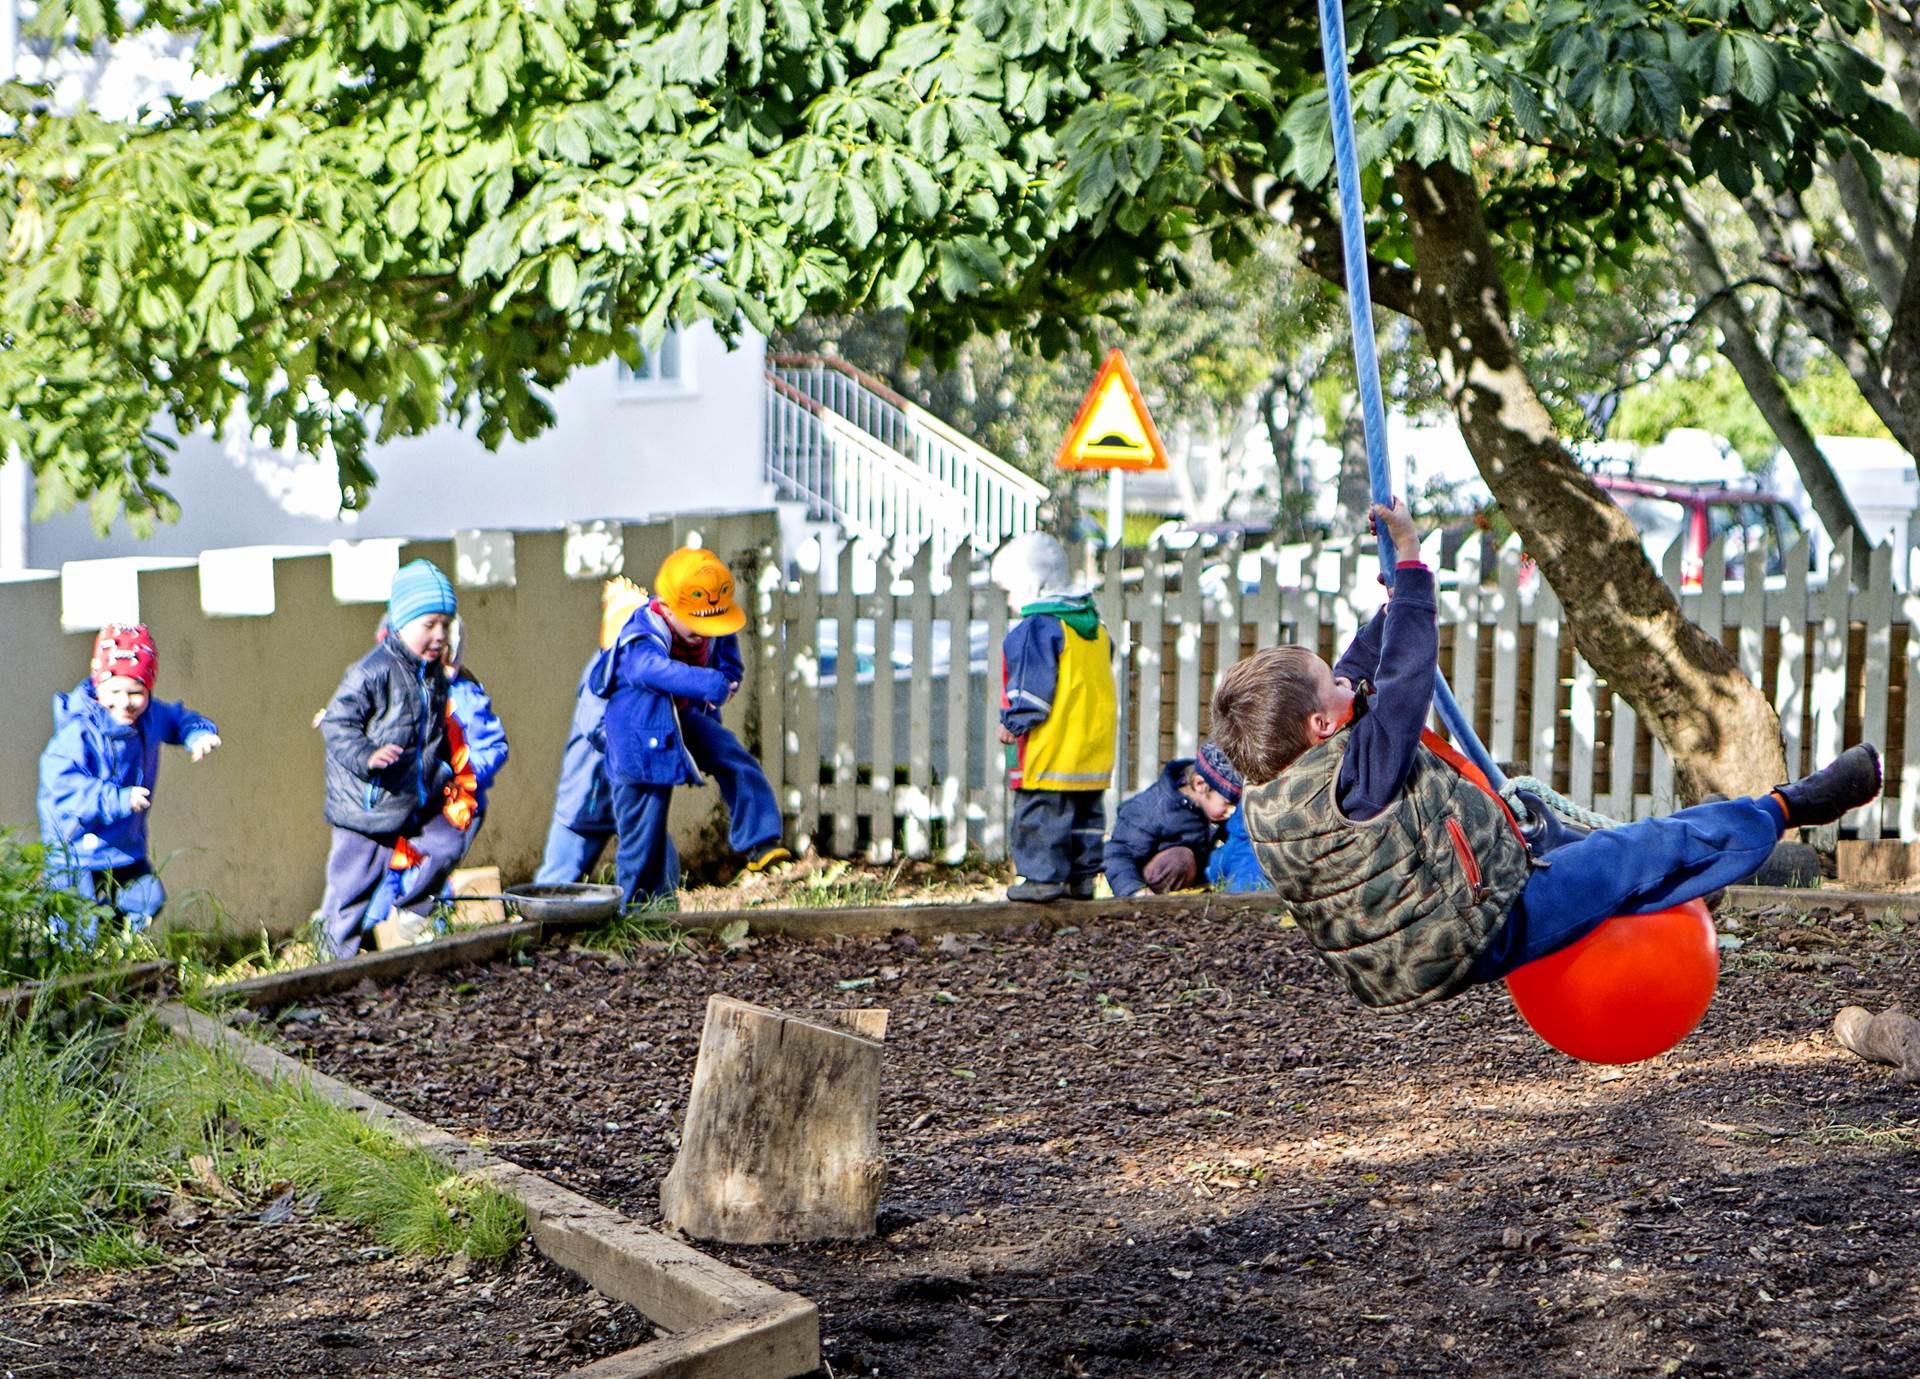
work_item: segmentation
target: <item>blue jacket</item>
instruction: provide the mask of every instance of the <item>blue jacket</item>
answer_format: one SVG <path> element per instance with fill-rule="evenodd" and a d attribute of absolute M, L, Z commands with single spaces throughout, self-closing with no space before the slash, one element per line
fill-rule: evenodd
<path fill-rule="evenodd" d="M 601 657 L 597 651 L 587 664 L 580 677 L 554 805 L 554 821 L 582 835 L 615 833 L 602 727 L 608 703 L 592 690 L 591 679 Z"/>
<path fill-rule="evenodd" d="M 37 809 L 42 842 L 49 849 L 49 868 L 100 870 L 129 866 L 148 859 L 148 814 L 129 808 L 129 791 L 136 786 L 155 790 L 161 744 L 191 745 L 197 737 L 218 734 L 214 722 L 176 702 L 150 699 L 147 709 L 131 727 L 115 723 L 98 701 L 89 680 L 52 699 L 55 733 L 41 756 Z"/>
<path fill-rule="evenodd" d="M 1267 891 L 1273 889 L 1254 852 L 1246 831 L 1243 812 L 1237 809 L 1227 820 L 1224 839 L 1216 848 L 1206 866 L 1206 880 L 1217 890 L 1232 893 Z"/>
<path fill-rule="evenodd" d="M 492 783 L 509 758 L 509 747 L 503 725 L 493 708 L 490 697 L 481 682 L 463 670 L 459 678 L 450 682 L 448 688 L 449 706 L 463 733 L 468 753 L 468 765 L 475 775 L 476 810 L 484 813 Z"/>
<path fill-rule="evenodd" d="M 1218 830 L 1199 807 L 1179 791 L 1193 765 L 1193 759 L 1177 759 L 1168 763 L 1155 783 L 1121 804 L 1104 852 L 1103 867 L 1114 897 L 1126 897 L 1148 889 L 1140 870 L 1156 853 L 1174 846 L 1190 847 L 1200 868 L 1205 868 Z"/>
<path fill-rule="evenodd" d="M 664 786 L 701 783 L 702 779 L 684 742 L 676 700 L 686 701 L 687 711 L 716 713 L 743 672 L 735 635 L 712 639 L 707 645 L 707 666 L 695 666 L 671 659 L 672 633 L 651 607 L 642 607 L 631 616 L 610 648 L 601 654 L 588 678 L 594 693 L 608 700 L 603 727 L 610 778 L 623 783 Z"/>

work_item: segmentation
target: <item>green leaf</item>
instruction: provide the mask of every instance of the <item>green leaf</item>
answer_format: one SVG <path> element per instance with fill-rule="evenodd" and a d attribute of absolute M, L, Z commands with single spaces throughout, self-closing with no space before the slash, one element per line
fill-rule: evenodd
<path fill-rule="evenodd" d="M 561 251 L 549 258 L 546 275 L 546 293 L 549 304 L 556 312 L 566 312 L 574 306 L 578 289 L 578 269 L 572 255 Z"/>
<path fill-rule="evenodd" d="M 268 263 L 268 275 L 275 287 L 282 292 L 289 292 L 300 281 L 302 266 L 301 244 L 291 224 L 283 228 L 277 238 Z"/>

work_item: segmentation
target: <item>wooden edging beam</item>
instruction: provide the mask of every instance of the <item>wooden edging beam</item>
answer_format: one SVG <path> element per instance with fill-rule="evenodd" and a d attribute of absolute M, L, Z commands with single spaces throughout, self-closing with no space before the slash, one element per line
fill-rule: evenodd
<path fill-rule="evenodd" d="M 128 995 L 149 995 L 165 990 L 170 983 L 173 971 L 171 963 L 156 961 L 125 965 L 101 971 L 82 971 L 47 980 L 27 982 L 0 990 L 0 1020 L 18 1019 L 39 1000 L 59 998 L 71 993 L 116 997 Z"/>
<path fill-rule="evenodd" d="M 802 938 L 1006 932 L 1036 926 L 1051 929 L 1108 922 L 1138 915 L 1171 914 L 1202 920 L 1214 915 L 1274 911 L 1280 906 L 1271 894 L 1255 892 L 1133 897 L 1121 900 L 1067 901 L 1041 905 L 1006 901 L 841 908 L 751 909 L 681 912 L 676 919 L 690 927 L 717 930 L 742 920 L 753 935 Z M 491 927 L 421 945 L 234 982 L 214 988 L 213 994 L 259 1009 L 352 988 L 365 979 L 382 984 L 409 974 L 493 961 L 536 945 L 559 931 L 531 920 Z M 1783 906 L 1798 912 L 1848 907 L 1920 919 L 1920 895 L 1814 888 L 1732 887 L 1727 890 L 1727 904 L 1748 908 Z"/>
<path fill-rule="evenodd" d="M 669 1335 L 575 1371 L 568 1379 L 793 1379 L 820 1366 L 818 1309 L 804 1298 L 774 1288 L 516 1164 L 501 1160 L 465 1141 L 176 1002 L 157 1011 L 157 1020 L 179 1038 L 226 1052 L 263 1080 L 300 1082 L 326 1100 L 352 1110 L 399 1140 L 497 1188 L 522 1205 L 536 1249 L 608 1297 L 630 1304 Z"/>

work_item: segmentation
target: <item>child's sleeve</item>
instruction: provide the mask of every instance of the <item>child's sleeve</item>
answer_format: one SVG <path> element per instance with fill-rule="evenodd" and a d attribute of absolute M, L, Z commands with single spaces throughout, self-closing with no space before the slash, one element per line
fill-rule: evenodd
<path fill-rule="evenodd" d="M 1389 603 L 1382 606 L 1358 633 L 1332 669 L 1335 679 L 1345 679 L 1357 687 L 1363 679 L 1372 683 L 1378 675 L 1382 639 Z"/>
<path fill-rule="evenodd" d="M 175 701 L 154 701 L 148 712 L 159 711 L 157 723 L 162 741 L 192 749 L 195 739 L 205 736 L 218 736 L 218 730 L 213 721 Z"/>
<path fill-rule="evenodd" d="M 1141 829 L 1124 803 L 1117 814 L 1114 827 L 1104 849 L 1103 868 L 1113 895 L 1117 898 L 1127 897 L 1147 890 L 1147 885 L 1139 869 L 1139 858 L 1150 857 L 1154 850 L 1154 840 Z"/>
<path fill-rule="evenodd" d="M 715 639 L 709 667 L 720 673 L 730 685 L 744 684 L 744 665 L 737 634 L 732 634 Z"/>
<path fill-rule="evenodd" d="M 1373 695 L 1356 718 L 1337 784 L 1337 802 L 1348 817 L 1358 820 L 1377 817 L 1403 788 L 1430 712 L 1438 653 L 1437 608 L 1432 573 L 1423 565 L 1407 564 L 1398 569 L 1394 594 L 1385 611 Z"/>
<path fill-rule="evenodd" d="M 1015 736 L 1023 736 L 1049 717 L 1058 679 L 1058 663 L 1063 648 L 1064 630 L 1058 618 L 1035 616 L 1026 618 L 1009 632 L 1003 646 L 1005 665 L 1004 701 L 1000 714 L 1002 725 Z"/>
<path fill-rule="evenodd" d="M 366 679 L 350 667 L 337 688 L 321 721 L 320 728 L 328 757 L 359 779 L 369 782 L 374 777 L 367 760 L 376 747 L 364 729 L 373 716 L 371 696 Z"/>
<path fill-rule="evenodd" d="M 99 775 L 91 768 L 83 739 L 78 731 L 59 731 L 43 752 L 40 763 L 40 799 L 61 833 L 60 841 L 71 842 L 84 833 L 98 832 L 132 815 L 126 789 Z"/>
<path fill-rule="evenodd" d="M 637 637 L 614 651 L 613 683 L 636 685 L 681 698 L 704 702 L 718 702 L 726 697 L 728 682 L 717 670 L 676 662 L 656 643 L 645 637 Z"/>
<path fill-rule="evenodd" d="M 457 708 L 468 757 L 468 764 L 480 789 L 487 789 L 508 762 L 509 747 L 503 724 L 492 706 L 490 697 L 481 682 L 464 677 L 458 686 L 459 699 Z"/>

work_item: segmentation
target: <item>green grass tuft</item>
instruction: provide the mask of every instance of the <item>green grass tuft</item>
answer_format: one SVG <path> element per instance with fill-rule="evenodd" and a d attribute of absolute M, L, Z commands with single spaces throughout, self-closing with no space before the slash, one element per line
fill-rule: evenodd
<path fill-rule="evenodd" d="M 158 1253 L 134 1231 L 140 1216 L 167 1193 L 207 1194 L 210 1172 L 249 1205 L 267 1202 L 290 1186 L 316 1197 L 322 1211 L 353 1221 L 395 1251 L 440 1256 L 462 1252 L 476 1261 L 500 1259 L 512 1251 L 527 1229 L 522 1208 L 498 1190 L 403 1144 L 298 1083 L 260 1081 L 225 1053 L 175 1043 L 138 1021 L 112 1033 L 96 1031 L 56 1043 L 31 1021 L 17 1026 L 0 1046 L 0 1274 L 17 1279 L 62 1257 L 103 1269 L 151 1262 Z"/>

